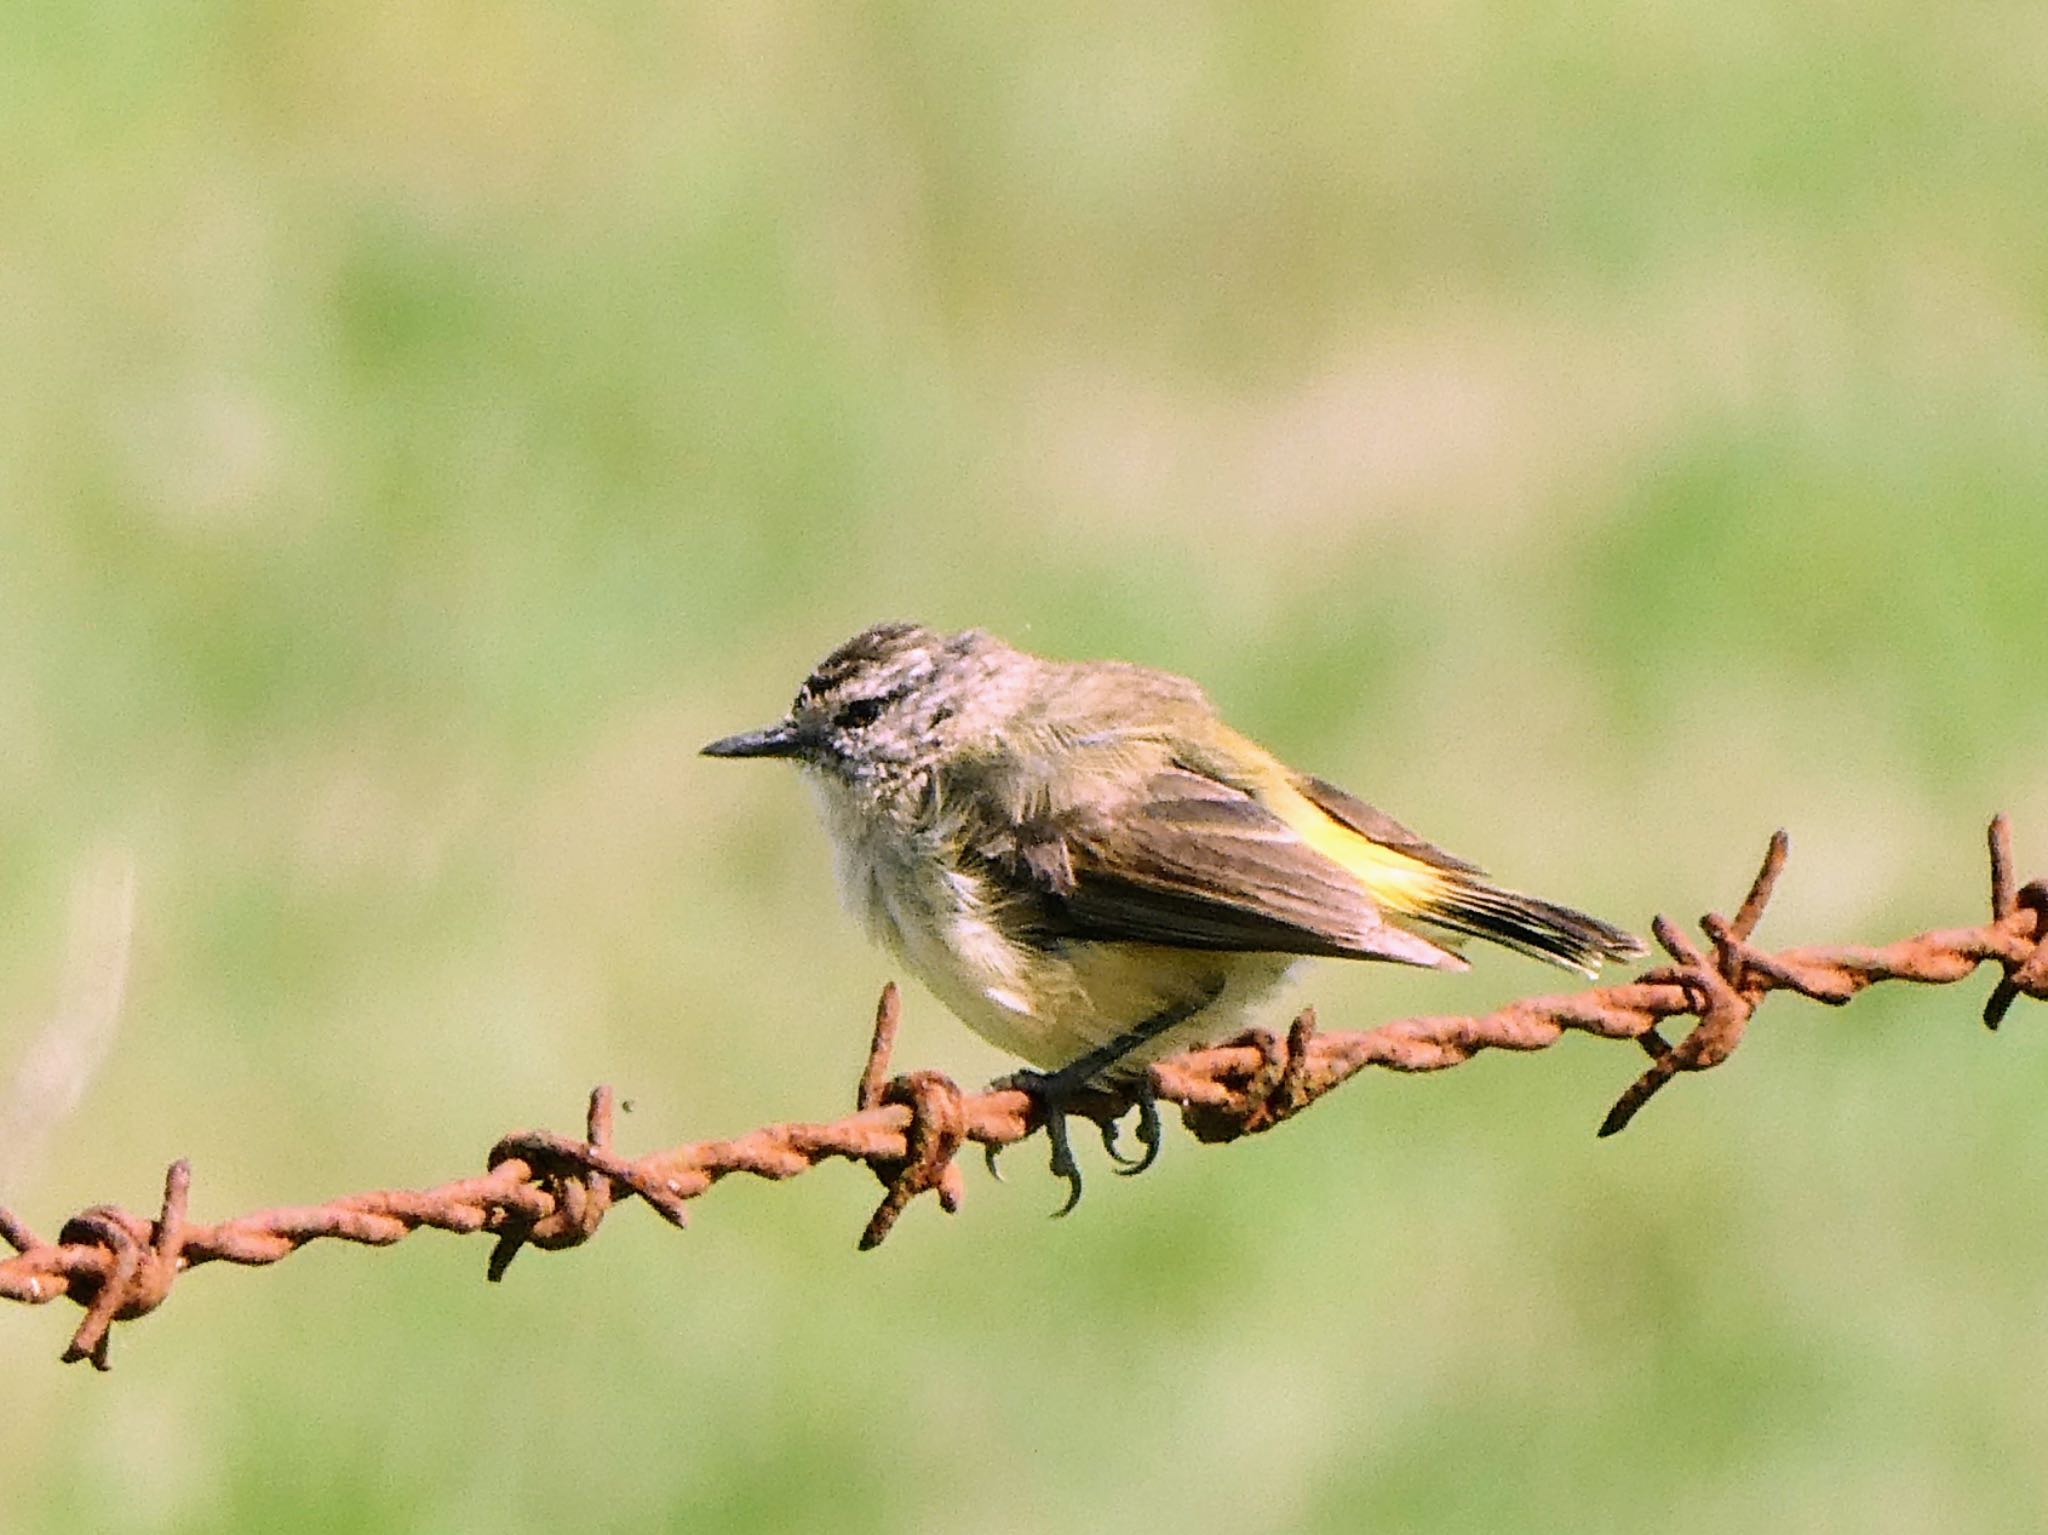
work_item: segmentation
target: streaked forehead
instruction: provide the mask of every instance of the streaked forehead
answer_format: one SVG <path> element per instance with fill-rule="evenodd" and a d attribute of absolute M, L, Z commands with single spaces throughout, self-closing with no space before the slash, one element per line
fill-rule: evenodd
<path fill-rule="evenodd" d="M 905 622 L 888 622 L 875 625 L 843 643 L 820 662 L 799 690 L 796 701 L 798 707 L 835 691 L 863 674 L 898 670 L 898 665 L 923 657 L 924 669 L 929 671 L 929 658 L 943 643 L 943 637 L 924 626 Z"/>

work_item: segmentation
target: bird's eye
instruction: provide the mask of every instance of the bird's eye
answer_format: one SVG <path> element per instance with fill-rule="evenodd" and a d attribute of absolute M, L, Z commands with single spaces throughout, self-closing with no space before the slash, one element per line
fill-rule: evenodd
<path fill-rule="evenodd" d="M 837 712 L 834 718 L 834 725 L 842 729 L 859 729 L 871 724 L 881 715 L 886 702 L 878 696 L 851 700 Z"/>

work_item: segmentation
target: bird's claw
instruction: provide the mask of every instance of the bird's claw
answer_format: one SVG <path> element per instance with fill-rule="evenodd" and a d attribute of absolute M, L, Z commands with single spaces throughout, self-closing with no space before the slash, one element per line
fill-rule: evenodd
<path fill-rule="evenodd" d="M 1077 1207 L 1083 1192 L 1082 1177 L 1073 1156 L 1067 1132 L 1065 1112 L 1049 1108 L 1046 1128 L 1051 1143 L 1050 1170 L 1055 1177 L 1063 1178 L 1068 1183 L 1068 1194 L 1060 1208 L 1053 1212 L 1052 1218 L 1064 1218 Z"/>
<path fill-rule="evenodd" d="M 1050 1145 L 1049 1170 L 1068 1185 L 1068 1196 L 1053 1216 L 1062 1218 L 1079 1205 L 1084 1181 L 1073 1153 L 1069 1127 L 1071 1097 L 1085 1085 L 1065 1072 L 1045 1073 L 1027 1070 L 1014 1073 L 992 1084 L 992 1089 L 1025 1091 L 1035 1102 Z M 1119 1142 L 1120 1124 L 1114 1117 L 1095 1120 L 1105 1149 L 1119 1176 L 1133 1176 L 1150 1168 L 1159 1157 L 1163 1136 L 1157 1097 L 1148 1080 L 1142 1080 L 1133 1097 L 1138 1114 L 1136 1133 L 1139 1150 L 1136 1156 L 1125 1155 Z M 1001 1147 L 984 1143 L 984 1160 L 992 1177 L 1003 1181 L 998 1161 Z"/>
<path fill-rule="evenodd" d="M 1157 1097 L 1148 1078 L 1141 1083 L 1136 1096 L 1136 1106 L 1138 1113 L 1137 1136 L 1141 1151 L 1137 1158 L 1124 1158 L 1111 1144 L 1110 1153 L 1117 1165 L 1115 1170 L 1119 1176 L 1134 1176 L 1147 1170 L 1157 1161 L 1163 1137 Z M 1116 1122 L 1111 1120 L 1105 1127 L 1105 1145 L 1114 1139 Z"/>
<path fill-rule="evenodd" d="M 1052 1217 L 1065 1217 L 1079 1204 L 1084 1182 L 1074 1157 L 1067 1126 L 1069 1099 L 1081 1084 L 1064 1072 L 1046 1073 L 1022 1069 L 991 1084 L 993 1090 L 1015 1090 L 1027 1093 L 1037 1105 L 1050 1145 L 1049 1171 L 1068 1184 L 1068 1196 Z M 985 1159 L 990 1171 L 1000 1179 L 997 1163 L 997 1147 L 985 1146 Z"/>

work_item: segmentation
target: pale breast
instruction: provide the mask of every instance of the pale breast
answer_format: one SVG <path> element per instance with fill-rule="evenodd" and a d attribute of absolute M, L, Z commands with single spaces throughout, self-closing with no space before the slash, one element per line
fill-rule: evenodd
<path fill-rule="evenodd" d="M 1007 937 L 977 876 L 951 865 L 942 831 L 877 826 L 835 781 L 817 781 L 845 902 L 874 938 L 893 951 L 951 1012 L 993 1045 L 1038 1067 L 1055 1070 L 1103 1046 L 1165 1009 L 1208 997 L 1206 1005 L 1133 1055 L 1128 1065 L 1138 1066 L 1179 1050 L 1232 1037 L 1258 1021 L 1256 1012 L 1299 961 L 1287 955 L 1199 950 L 1120 942 L 1081 942 L 1038 948 Z"/>
<path fill-rule="evenodd" d="M 878 824 L 841 784 L 822 776 L 815 782 L 831 839 L 843 901 L 873 937 L 900 957 L 951 1011 L 997 1045 L 1032 1059 L 1041 1051 L 1027 1047 L 1042 1030 L 1028 992 L 1027 956 L 1007 940 L 988 914 L 986 902 L 974 877 L 950 864 L 941 830 Z"/>

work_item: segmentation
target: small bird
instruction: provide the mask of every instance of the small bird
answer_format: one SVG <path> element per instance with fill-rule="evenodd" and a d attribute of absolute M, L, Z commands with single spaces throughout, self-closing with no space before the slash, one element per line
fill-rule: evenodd
<path fill-rule="evenodd" d="M 1642 955 L 1637 938 L 1586 914 L 1501 887 L 1365 802 L 1286 763 L 1224 723 L 1194 681 L 1122 661 L 1058 661 L 1026 653 L 979 629 L 946 634 L 909 622 L 883 622 L 858 633 L 819 662 L 781 721 L 705 745 L 709 757 L 794 759 L 817 790 L 847 904 L 947 1007 L 984 1038 L 1038 1068 L 1004 1080 L 1038 1096 L 1071 1210 L 1081 1186 L 1064 1130 L 1064 1101 L 1091 1084 L 1126 1083 L 1138 1094 L 1145 1155 L 1120 1169 L 1136 1172 L 1154 1160 L 1160 1135 L 1143 1068 L 1166 1055 L 1236 1037 L 1306 956 L 1383 960 L 1450 971 L 1469 968 L 1454 945 L 1475 936 L 1592 976 L 1602 961 Z"/>

